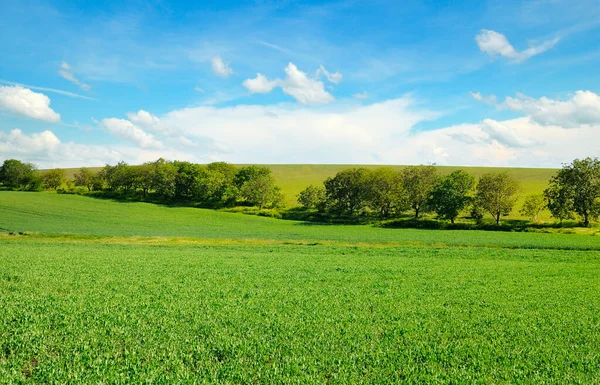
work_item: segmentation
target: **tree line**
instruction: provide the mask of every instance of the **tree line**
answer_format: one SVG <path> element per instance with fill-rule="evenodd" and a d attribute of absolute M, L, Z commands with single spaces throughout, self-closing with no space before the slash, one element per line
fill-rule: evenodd
<path fill-rule="evenodd" d="M 115 165 L 108 165 L 96 172 L 86 168 L 82 168 L 74 174 L 72 181 L 66 181 L 64 170 L 60 169 L 39 172 L 33 164 L 12 159 L 6 160 L 0 169 L 0 183 L 8 188 L 26 190 L 57 189 L 65 183 L 74 192 L 73 186 L 85 189 L 88 194 L 113 197 L 119 197 L 152 201 L 158 203 L 171 203 L 184 202 L 214 208 L 242 205 L 258 206 L 260 208 L 281 206 L 283 199 L 280 189 L 275 183 L 271 169 L 263 166 L 245 166 L 240 168 L 224 162 L 217 162 L 206 165 L 201 165 L 183 161 L 168 161 L 161 159 L 135 166 L 122 162 Z"/>
<path fill-rule="evenodd" d="M 408 166 L 398 172 L 388 166 L 371 170 L 364 168 L 351 168 L 341 171 L 324 181 L 322 186 L 309 186 L 298 195 L 298 202 L 304 209 L 349 216 L 374 212 L 382 219 L 398 216 L 408 211 L 412 212 L 414 220 L 418 220 L 425 213 L 435 213 L 439 219 L 448 220 L 453 224 L 460 214 L 468 212 L 469 217 L 479 222 L 488 214 L 499 224 L 501 218 L 512 212 L 522 190 L 520 183 L 506 172 L 492 172 L 481 175 L 478 179 L 464 170 L 457 170 L 447 175 L 439 175 L 435 165 Z M 596 158 L 587 158 L 564 165 L 550 181 L 543 194 L 531 195 L 525 198 L 521 213 L 535 221 L 544 209 L 548 209 L 553 217 L 561 221 L 579 216 L 586 227 L 600 215 L 600 161 Z"/>
<path fill-rule="evenodd" d="M 499 224 L 502 217 L 512 212 L 522 190 L 519 182 L 505 172 L 489 172 L 477 178 L 463 170 L 457 170 L 447 175 L 440 175 L 434 165 L 408 166 L 398 171 L 388 167 L 383 167 L 372 170 L 364 168 L 348 168 L 325 180 L 321 186 L 310 185 L 298 195 L 298 202 L 304 210 L 339 216 L 375 215 L 381 219 L 394 218 L 410 211 L 414 220 L 418 220 L 426 213 L 435 213 L 439 219 L 448 220 L 453 224 L 462 213 L 479 222 L 488 214 Z M 239 167 L 223 162 L 201 165 L 183 161 L 169 161 L 162 159 L 135 166 L 120 162 L 113 166 L 107 165 L 96 173 L 84 167 L 74 174 L 73 180 L 65 180 L 65 170 L 57 169 L 39 172 L 34 164 L 13 159 L 5 160 L 0 169 L 0 184 L 5 188 L 37 191 L 44 189 L 72 192 L 79 188 L 90 194 L 167 203 L 185 202 L 213 208 L 249 205 L 264 208 L 283 207 L 283 196 L 268 167 L 260 166 Z M 600 215 L 600 159 L 585 157 L 564 165 L 550 180 L 543 194 L 532 195 L 525 198 L 521 213 L 535 221 L 544 209 L 548 209 L 553 217 L 561 221 L 578 217 L 586 227 Z M 65 183 L 68 189 L 60 189 Z"/>

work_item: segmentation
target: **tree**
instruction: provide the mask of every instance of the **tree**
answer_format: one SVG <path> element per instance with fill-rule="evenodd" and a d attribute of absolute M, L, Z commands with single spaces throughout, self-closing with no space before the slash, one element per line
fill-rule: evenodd
<path fill-rule="evenodd" d="M 31 163 L 25 163 L 15 159 L 9 159 L 4 161 L 3 165 L 0 168 L 0 183 L 9 188 L 25 188 L 27 187 L 32 188 L 33 185 L 39 182 L 39 177 L 36 178 L 36 166 Z"/>
<path fill-rule="evenodd" d="M 274 206 L 278 204 L 282 201 L 282 196 L 279 187 L 275 185 L 272 175 L 266 175 L 262 174 L 254 177 L 244 182 L 240 191 L 242 198 L 251 204 L 257 206 L 261 209 L 269 204 Z"/>
<path fill-rule="evenodd" d="M 86 168 L 81 168 L 78 172 L 74 174 L 74 181 L 76 186 L 83 186 L 87 187 L 89 193 L 94 187 L 96 174 L 90 170 Z"/>
<path fill-rule="evenodd" d="M 437 172 L 435 166 L 431 165 L 422 165 L 418 166 L 409 166 L 402 170 L 402 183 L 407 199 L 408 205 L 414 210 L 415 216 L 415 220 L 419 220 L 419 215 L 424 211 L 428 210 L 426 203 L 437 180 Z"/>
<path fill-rule="evenodd" d="M 202 175 L 201 170 L 201 166 L 188 162 L 175 161 L 174 163 L 178 169 L 175 181 L 175 197 L 180 200 L 191 200 L 198 197 L 200 181 Z"/>
<path fill-rule="evenodd" d="M 152 177 L 152 188 L 158 196 L 164 199 L 172 199 L 175 195 L 178 170 L 177 166 L 173 162 L 169 162 L 161 158 L 153 162 L 154 171 Z"/>
<path fill-rule="evenodd" d="M 500 173 L 488 173 L 481 176 L 477 185 L 476 204 L 484 210 L 492 215 L 498 225 L 501 215 L 508 215 L 512 210 L 517 198 L 516 194 L 520 191 L 520 184 L 506 172 Z"/>
<path fill-rule="evenodd" d="M 202 171 L 203 175 L 201 179 L 200 190 L 200 200 L 213 206 L 226 205 L 235 203 L 238 195 L 238 189 L 234 184 L 238 171 L 236 167 L 225 162 L 215 162 L 209 164 Z"/>
<path fill-rule="evenodd" d="M 133 184 L 136 189 L 138 188 L 142 190 L 143 197 L 146 198 L 151 187 L 152 189 L 155 169 L 153 162 L 148 162 L 138 166 L 133 167 L 131 171 L 133 174 Z"/>
<path fill-rule="evenodd" d="M 403 188 L 401 174 L 388 167 L 381 167 L 369 172 L 366 177 L 366 182 L 368 190 L 368 204 L 370 208 L 379 213 L 380 218 L 388 217 L 393 211 L 400 212 L 408 208 L 406 204 L 406 199 Z"/>
<path fill-rule="evenodd" d="M 440 218 L 449 219 L 453 225 L 456 219 L 461 211 L 464 210 L 472 199 L 470 194 L 475 184 L 475 178 L 470 174 L 462 170 L 457 170 L 446 176 L 440 178 L 432 189 L 428 204 L 436 213 Z"/>
<path fill-rule="evenodd" d="M 42 177 L 43 184 L 46 188 L 55 190 L 63 184 L 65 180 L 65 170 L 57 168 L 57 169 L 50 170 L 44 173 Z"/>
<path fill-rule="evenodd" d="M 550 184 L 545 194 L 549 201 L 549 207 L 553 214 L 561 216 L 568 212 L 576 212 L 583 220 L 583 226 L 588 227 L 592 219 L 597 219 L 600 214 L 600 160 L 597 158 L 588 158 L 582 160 L 576 159 L 570 164 L 564 164 L 562 169 L 550 180 Z"/>
<path fill-rule="evenodd" d="M 239 169 L 234 179 L 234 185 L 239 189 L 241 189 L 245 182 L 263 176 L 271 175 L 272 171 L 267 167 L 261 166 L 257 166 L 251 165 L 253 166 L 246 166 Z"/>
<path fill-rule="evenodd" d="M 534 222 L 538 220 L 539 216 L 542 211 L 546 206 L 546 200 L 544 195 L 538 194 L 534 194 L 536 195 L 531 195 L 526 198 L 524 202 L 523 206 L 520 212 L 523 216 L 529 217 Z"/>
<path fill-rule="evenodd" d="M 332 210 L 338 213 L 344 213 L 349 215 L 353 215 L 357 211 L 365 207 L 368 197 L 367 177 L 368 173 L 367 169 L 363 168 L 351 168 L 339 172 L 333 177 L 328 178 L 324 183 L 326 192 L 327 206 Z"/>
<path fill-rule="evenodd" d="M 298 194 L 297 199 L 298 203 L 303 206 L 304 209 L 309 209 L 318 208 L 325 202 L 326 198 L 325 188 L 312 185 L 310 185 Z"/>

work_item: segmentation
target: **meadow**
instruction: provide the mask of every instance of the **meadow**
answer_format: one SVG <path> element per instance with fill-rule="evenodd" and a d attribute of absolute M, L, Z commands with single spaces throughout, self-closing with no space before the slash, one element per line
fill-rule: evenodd
<path fill-rule="evenodd" d="M 445 383 L 600 383 L 600 235 L 388 229 L 370 226 L 318 225 L 209 210 L 114 201 L 46 193 L 0 192 L 0 383 L 17 384 L 103 383 L 108 384 L 151 383 L 227 384 L 242 383 L 330 384 Z"/>

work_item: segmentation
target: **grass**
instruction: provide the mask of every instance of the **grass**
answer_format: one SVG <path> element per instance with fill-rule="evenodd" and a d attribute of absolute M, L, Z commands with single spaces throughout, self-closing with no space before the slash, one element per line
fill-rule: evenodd
<path fill-rule="evenodd" d="M 600 384 L 600 235 L 389 229 L 368 226 L 310 225 L 299 222 L 192 208 L 175 208 L 143 203 L 123 203 L 78 196 L 44 193 L 0 192 L 0 291 L 0 384 L 62 383 L 301 384 L 557 383 Z"/>
<path fill-rule="evenodd" d="M 336 383 L 591 383 L 600 382 L 600 313 L 600 256 L 596 252 L 470 248 L 402 247 L 306 246 L 164 246 L 31 242 L 11 242 L 0 247 L 0 342 L 0 382 L 9 383 L 264 383 Z"/>
<path fill-rule="evenodd" d="M 214 239 L 263 239 L 285 241 L 397 244 L 431 244 L 473 246 L 493 246 L 519 248 L 600 249 L 600 234 L 598 229 L 593 229 L 595 235 L 565 234 L 503 233 L 485 231 L 460 231 L 405 229 L 390 229 L 360 225 L 341 226 L 313 224 L 193 208 L 173 208 L 146 203 L 122 203 L 80 196 L 45 193 L 0 192 L 0 230 L 16 232 L 34 232 L 48 234 L 83 234 L 87 235 L 188 237 Z"/>
<path fill-rule="evenodd" d="M 285 206 L 294 207 L 298 205 L 296 196 L 309 185 L 320 185 L 327 178 L 333 176 L 341 170 L 352 167 L 365 167 L 371 169 L 383 166 L 364 165 L 307 165 L 298 164 L 294 165 L 267 165 L 273 172 L 276 182 L 280 186 L 285 197 Z M 555 175 L 557 169 L 525 168 L 470 167 L 438 166 L 440 174 L 447 174 L 458 169 L 462 169 L 478 177 L 487 172 L 507 172 L 521 183 L 523 190 L 521 196 L 516 205 L 516 209 L 509 218 L 518 219 L 525 219 L 517 212 L 521 209 L 525 196 L 542 193 L 551 177 Z M 67 169 L 66 177 L 71 179 L 79 169 Z M 543 212 L 539 220 L 547 221 L 551 219 L 549 212 Z M 399 170 L 406 166 L 384 166 Z M 90 168 L 98 172 L 101 168 Z"/>

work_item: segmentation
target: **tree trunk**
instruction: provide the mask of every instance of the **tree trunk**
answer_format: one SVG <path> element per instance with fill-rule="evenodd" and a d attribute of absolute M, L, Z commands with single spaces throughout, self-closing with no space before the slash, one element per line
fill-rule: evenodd
<path fill-rule="evenodd" d="M 496 215 L 496 224 L 499 225 L 500 216 L 500 212 L 499 211 Z"/>
<path fill-rule="evenodd" d="M 420 207 L 416 206 L 418 207 L 415 207 L 415 220 L 418 220 L 419 219 L 419 215 Z"/>
<path fill-rule="evenodd" d="M 451 223 L 451 224 L 455 224 L 455 219 L 453 216 L 451 219 L 450 217 Z"/>
<path fill-rule="evenodd" d="M 588 212 L 584 212 L 584 227 L 589 227 L 589 214 Z"/>

